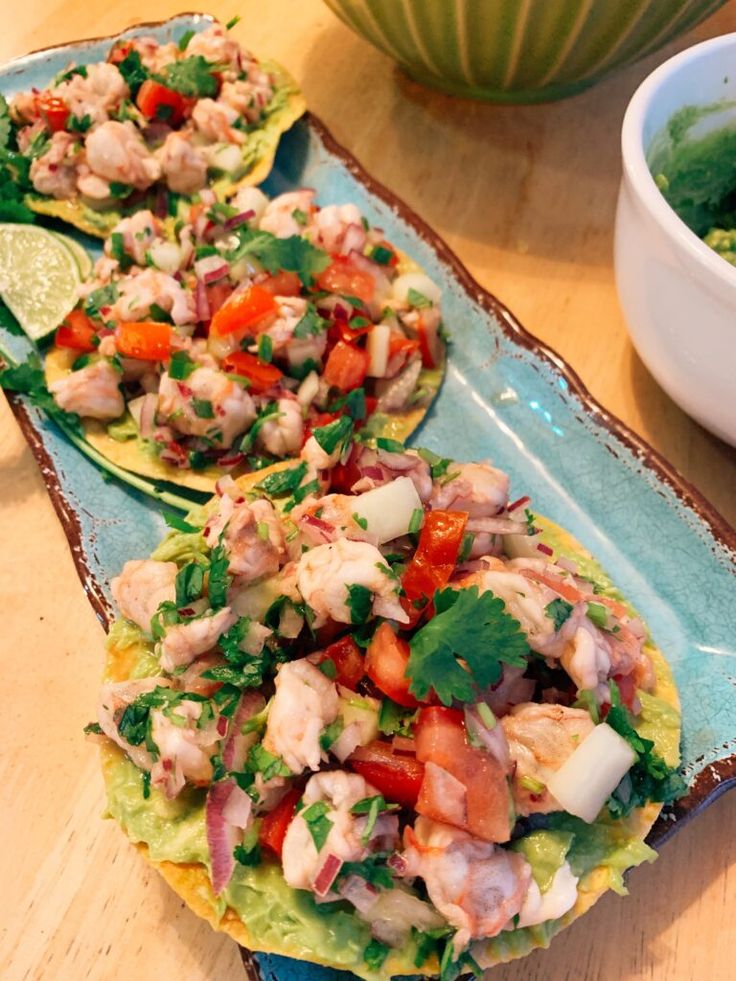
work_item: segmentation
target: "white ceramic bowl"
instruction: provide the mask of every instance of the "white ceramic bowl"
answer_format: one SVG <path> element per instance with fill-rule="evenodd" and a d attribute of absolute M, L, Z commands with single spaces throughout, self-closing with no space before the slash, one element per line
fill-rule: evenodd
<path fill-rule="evenodd" d="M 723 439 L 736 446 L 736 269 L 703 243 L 674 212 L 657 187 L 646 162 L 653 146 L 660 144 L 668 122 L 677 111 L 689 105 L 706 106 L 722 100 L 736 99 L 736 32 L 697 45 L 671 58 L 649 76 L 635 93 L 627 109 L 622 130 L 623 176 L 619 195 L 615 240 L 615 267 L 619 297 L 635 347 L 646 366 L 665 391 L 692 417 Z"/>

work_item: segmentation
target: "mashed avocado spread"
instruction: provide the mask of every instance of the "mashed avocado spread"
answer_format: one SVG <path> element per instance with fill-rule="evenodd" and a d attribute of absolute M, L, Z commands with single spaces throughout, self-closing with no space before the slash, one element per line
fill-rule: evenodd
<path fill-rule="evenodd" d="M 229 907 L 245 925 L 259 949 L 287 950 L 292 956 L 325 961 L 368 979 L 399 974 L 416 974 L 416 946 L 413 939 L 392 954 L 379 972 L 369 971 L 362 957 L 371 933 L 344 902 L 316 905 L 310 892 L 293 890 L 285 884 L 279 864 L 266 860 L 254 867 L 237 866 L 231 881 L 218 899 L 206 888 L 197 893 L 210 907 L 216 919 L 221 919 Z M 580 879 L 578 905 L 563 918 L 527 928 L 505 931 L 485 944 L 485 957 L 503 961 L 541 946 L 545 948 L 560 929 L 590 906 L 607 887 L 625 894 L 624 871 L 641 863 L 654 861 L 656 853 L 641 840 L 659 806 L 650 804 L 643 811 L 613 822 L 603 815 L 591 826 L 565 813 L 550 815 L 547 828 L 532 831 L 513 845 L 528 861 L 540 890 L 545 893 L 564 861 Z M 132 841 L 146 846 L 151 861 L 210 867 L 204 813 L 205 791 L 189 787 L 171 802 L 156 789 L 145 786 L 142 772 L 116 747 L 108 743 L 102 751 L 109 815 L 119 821 Z M 642 711 L 637 727 L 643 736 L 653 740 L 657 751 L 671 766 L 679 760 L 679 714 L 669 669 L 661 655 L 650 647 L 658 681 L 656 695 L 641 693 Z M 120 620 L 112 628 L 107 642 L 112 656 L 108 666 L 116 678 L 154 676 L 160 669 L 151 644 L 130 621 Z M 563 530 L 540 518 L 544 539 L 559 554 L 575 560 L 581 573 L 593 581 L 597 591 L 625 602 L 596 561 L 576 548 Z M 172 532 L 157 550 L 156 557 L 169 559 L 198 551 L 199 535 Z"/>

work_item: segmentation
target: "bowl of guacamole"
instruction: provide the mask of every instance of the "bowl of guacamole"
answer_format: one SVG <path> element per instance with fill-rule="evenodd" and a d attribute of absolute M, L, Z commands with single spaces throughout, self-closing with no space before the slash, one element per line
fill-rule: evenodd
<path fill-rule="evenodd" d="M 657 383 L 695 420 L 726 441 L 736 446 L 736 32 L 695 45 L 663 63 L 641 85 L 629 103 L 622 128 L 623 171 L 617 210 L 615 240 L 615 271 L 620 304 L 635 348 Z"/>

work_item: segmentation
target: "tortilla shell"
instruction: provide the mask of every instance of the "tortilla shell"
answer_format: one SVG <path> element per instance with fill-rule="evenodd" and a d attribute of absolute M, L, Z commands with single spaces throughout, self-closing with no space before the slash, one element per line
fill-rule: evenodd
<path fill-rule="evenodd" d="M 339 969 L 346 967 L 325 959 L 319 950 L 310 951 L 308 957 L 303 950 L 292 950 L 286 938 L 283 944 L 265 945 L 252 935 L 235 910 L 229 907 L 220 916 L 207 871 L 203 865 L 152 861 L 146 844 L 136 843 L 138 850 L 157 870 L 193 912 L 248 949 L 302 959 Z M 558 921 L 520 930 L 505 931 L 497 937 L 474 945 L 473 955 L 483 969 L 521 957 L 535 949 L 549 946 L 552 937 L 586 913 L 610 887 L 612 872 L 606 865 L 599 865 L 583 876 L 578 884 L 578 898 L 574 907 Z M 654 695 L 679 711 L 679 699 L 671 671 L 662 654 L 650 641 L 645 647 L 652 660 L 656 678 Z M 590 559 L 590 554 L 570 535 L 552 522 L 537 515 L 535 522 L 542 530 L 542 537 L 552 538 L 562 554 Z M 662 805 L 651 802 L 619 822 L 634 838 L 643 841 L 657 818 Z M 136 648 L 114 648 L 109 644 L 105 680 L 126 680 L 136 661 Z M 380 971 L 353 969 L 359 976 L 376 980 L 403 974 L 417 974 L 417 969 L 407 956 L 392 952 Z M 102 748 L 103 775 L 108 783 L 108 771 L 125 755 L 117 747 L 108 744 Z M 436 959 L 427 962 L 421 970 L 428 975 L 439 970 Z M 238 480 L 245 490 L 252 489 L 254 474 Z"/>
<path fill-rule="evenodd" d="M 266 117 L 265 122 L 249 134 L 242 148 L 247 169 L 243 176 L 234 181 L 226 176 L 217 179 L 209 184 L 223 202 L 232 196 L 242 187 L 260 184 L 267 178 L 272 168 L 280 138 L 306 110 L 306 102 L 295 82 L 284 68 L 274 62 L 264 61 L 262 65 L 264 69 L 274 75 L 276 80 L 275 99 L 283 100 L 283 104 Z M 63 221 L 94 237 L 106 239 L 123 216 L 123 212 L 115 208 L 103 207 L 96 209 L 79 198 L 60 200 L 30 192 L 24 197 L 25 204 L 34 212 Z"/>

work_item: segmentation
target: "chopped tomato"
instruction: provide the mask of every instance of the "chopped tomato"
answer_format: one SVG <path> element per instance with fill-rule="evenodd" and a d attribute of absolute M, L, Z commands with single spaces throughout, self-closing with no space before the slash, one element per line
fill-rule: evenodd
<path fill-rule="evenodd" d="M 233 291 L 232 285 L 225 281 L 221 281 L 206 286 L 205 288 L 210 315 L 213 316 L 224 304 L 229 298 Z"/>
<path fill-rule="evenodd" d="M 396 354 L 404 354 L 409 356 L 420 348 L 420 341 L 404 337 L 398 334 L 392 334 L 390 339 L 389 348 L 389 358 L 393 358 Z"/>
<path fill-rule="evenodd" d="M 433 324 L 428 324 L 424 317 L 420 315 L 417 327 L 419 348 L 422 358 L 422 363 L 425 368 L 435 368 L 440 363 L 442 355 L 442 343 L 439 335 L 437 326 Z"/>
<path fill-rule="evenodd" d="M 365 380 L 370 362 L 370 357 L 368 352 L 351 343 L 340 340 L 334 347 L 329 355 L 322 375 L 329 385 L 337 388 L 344 393 L 361 386 Z"/>
<path fill-rule="evenodd" d="M 365 672 L 381 692 L 402 706 L 416 708 L 419 704 L 416 698 L 409 692 L 410 680 L 406 675 L 406 671 L 410 654 L 409 644 L 404 640 L 399 638 L 387 622 L 383 622 L 375 632 L 366 653 Z"/>
<path fill-rule="evenodd" d="M 375 290 L 375 282 L 370 273 L 357 267 L 349 258 L 337 257 L 332 260 L 331 264 L 316 277 L 316 283 L 319 288 L 328 292 L 346 296 L 354 296 L 366 303 L 371 303 Z"/>
<path fill-rule="evenodd" d="M 511 830 L 511 798 L 505 769 L 495 756 L 484 750 L 470 746 L 467 739 L 463 715 L 460 711 L 442 706 L 434 706 L 421 709 L 415 728 L 416 760 L 425 764 L 425 775 L 416 806 L 418 812 L 434 820 L 454 825 L 486 841 L 503 842 L 508 840 Z"/>
<path fill-rule="evenodd" d="M 396 754 L 391 744 L 380 741 L 375 741 L 356 749 L 347 761 L 351 768 L 377 789 L 388 800 L 413 808 L 416 804 L 424 776 L 424 765 L 412 756 Z"/>
<path fill-rule="evenodd" d="M 258 286 L 275 296 L 299 296 L 302 288 L 301 280 L 296 272 L 282 270 L 257 283 Z"/>
<path fill-rule="evenodd" d="M 633 711 L 633 707 L 636 696 L 636 683 L 633 674 L 623 675 L 619 674 L 614 676 L 612 680 L 615 682 L 619 690 L 621 701 L 630 711 Z"/>
<path fill-rule="evenodd" d="M 468 517 L 467 512 L 457 511 L 433 510 L 426 513 L 417 549 L 407 566 L 402 579 L 403 590 L 402 605 L 412 619 L 412 624 L 416 623 L 426 602 L 431 599 L 435 591 L 446 586 L 455 567 L 461 549 Z"/>
<path fill-rule="evenodd" d="M 365 674 L 364 658 L 359 647 L 351 636 L 347 635 L 332 643 L 314 659 L 317 664 L 329 660 L 334 664 L 336 671 L 335 680 L 340 684 L 350 689 L 354 690 Z"/>
<path fill-rule="evenodd" d="M 235 351 L 226 357 L 222 364 L 223 370 L 227 373 L 235 374 L 248 379 L 251 391 L 258 393 L 267 391 L 283 377 L 283 373 L 274 365 L 261 360 L 249 352 Z"/>
<path fill-rule="evenodd" d="M 277 309 L 277 304 L 272 294 L 261 286 L 253 285 L 245 290 L 239 290 L 232 294 L 228 300 L 213 316 L 210 326 L 210 336 L 224 336 L 235 332 L 256 333 L 265 320 L 271 318 Z"/>
<path fill-rule="evenodd" d="M 52 133 L 56 133 L 65 129 L 70 113 L 69 108 L 63 99 L 48 92 L 42 92 L 36 98 L 36 104 L 38 109 Z"/>
<path fill-rule="evenodd" d="M 125 357 L 143 360 L 161 361 L 167 359 L 171 353 L 172 329 L 168 324 L 150 321 L 151 322 L 122 322 L 118 323 L 115 334 L 116 350 Z"/>
<path fill-rule="evenodd" d="M 274 809 L 263 817 L 259 832 L 259 842 L 261 846 L 268 849 L 281 859 L 284 840 L 289 826 L 294 816 L 296 806 L 302 795 L 302 791 L 295 788 L 288 792 Z"/>
<path fill-rule="evenodd" d="M 108 62 L 114 64 L 120 64 L 130 54 L 133 49 L 133 46 L 130 42 L 121 40 L 114 43 L 109 52 L 107 59 Z"/>
<path fill-rule="evenodd" d="M 142 84 L 136 97 L 136 104 L 143 114 L 149 119 L 156 119 L 176 126 L 183 120 L 189 109 L 193 100 L 187 99 L 179 93 L 152 79 L 147 79 Z"/>
<path fill-rule="evenodd" d="M 57 330 L 55 337 L 56 346 L 87 353 L 95 350 L 94 339 L 96 335 L 96 329 L 92 320 L 81 310 L 75 309 L 69 313 Z"/>
<path fill-rule="evenodd" d="M 362 474 L 356 463 L 357 455 L 355 446 L 353 446 L 345 463 L 339 463 L 330 471 L 330 489 L 335 492 L 346 494 L 350 493 L 352 486 L 358 482 L 361 478 Z"/>

